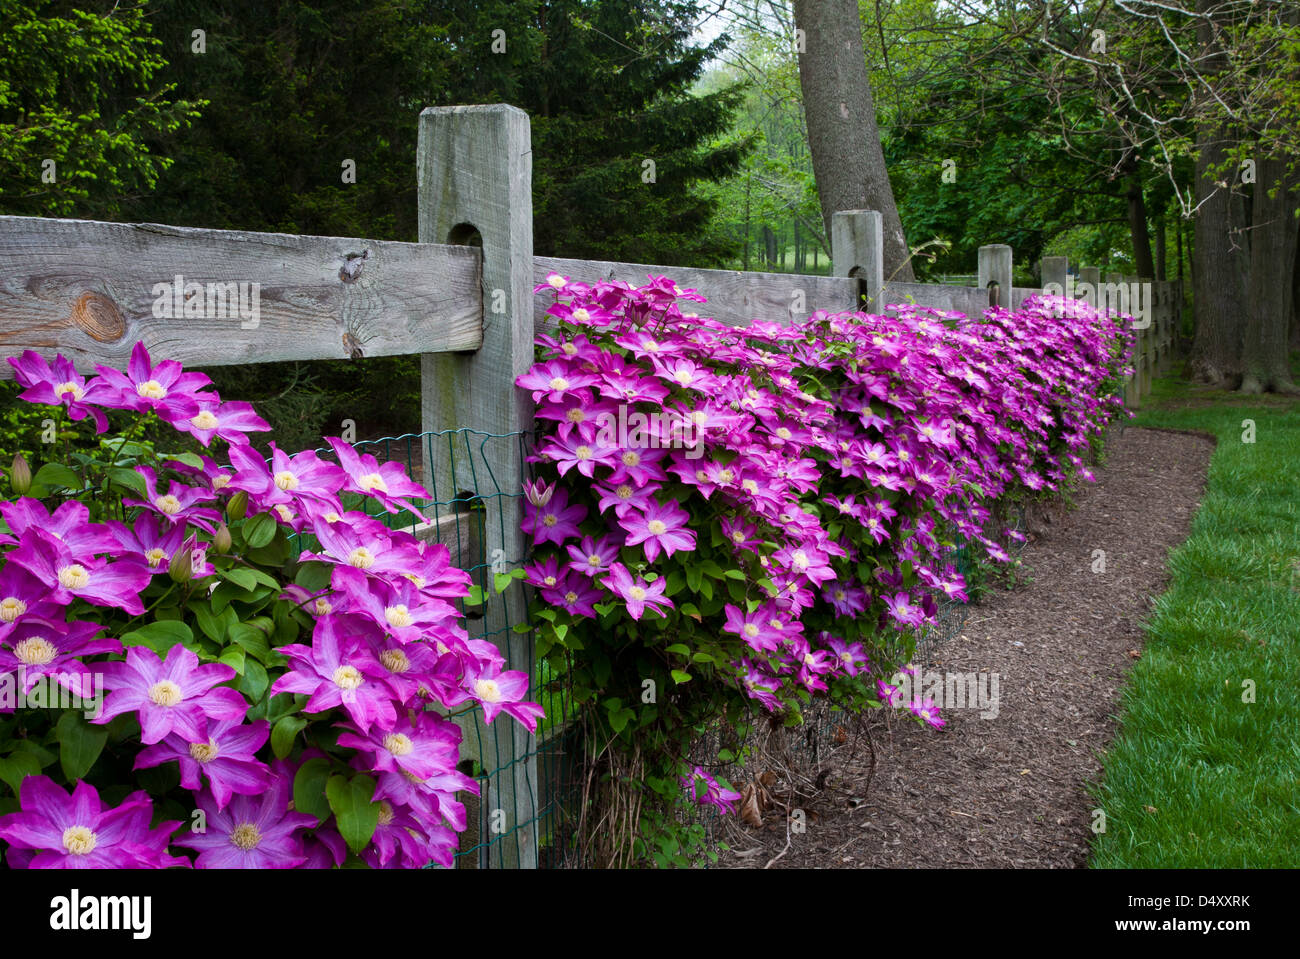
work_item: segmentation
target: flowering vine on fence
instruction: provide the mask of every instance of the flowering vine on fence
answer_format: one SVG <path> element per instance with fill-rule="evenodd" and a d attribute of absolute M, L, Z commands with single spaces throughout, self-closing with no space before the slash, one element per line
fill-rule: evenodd
<path fill-rule="evenodd" d="M 684 760 L 685 743 L 717 716 L 743 717 L 752 704 L 793 724 L 812 695 L 829 694 L 851 707 L 904 704 L 924 722 L 943 724 L 930 701 L 901 702 L 887 679 L 906 662 L 917 631 L 935 622 L 937 594 L 964 600 L 966 584 L 952 562 L 958 538 L 982 544 L 994 561 L 1009 558 L 989 522 L 994 503 L 1056 490 L 1073 474 L 1091 478 L 1081 456 L 1121 403 L 1114 391 L 1132 350 L 1119 318 L 1058 299 L 1032 298 L 1015 312 L 995 308 L 979 319 L 905 304 L 888 308 L 897 316 L 815 313 L 797 326 L 763 322 L 736 329 L 688 312 L 705 298 L 658 276 L 640 288 L 619 282 L 582 283 L 553 274 L 536 291 L 551 296 L 555 331 L 537 336 L 538 361 L 517 383 L 533 392 L 540 427 L 524 527 L 535 545 L 526 580 L 535 588 L 540 651 L 559 669 L 570 660 L 575 700 L 589 707 L 607 741 L 651 760 L 642 785 L 671 801 L 684 786 L 697 800 L 728 809 L 738 795 Z M 641 854 L 662 863 L 682 861 L 672 838 L 656 847 L 642 840 Z"/>
<path fill-rule="evenodd" d="M 0 838 L 10 867 L 332 867 L 357 858 L 374 867 L 450 866 L 467 814 L 456 793 L 478 787 L 458 769 L 461 730 L 446 712 L 479 703 L 489 723 L 502 711 L 533 729 L 542 709 L 526 701 L 528 676 L 509 670 L 493 643 L 469 638 L 451 601 L 469 596 L 469 575 L 450 565 L 448 551 L 365 513 L 367 502 L 386 514 L 419 513 L 411 499 L 429 496 L 394 463 L 381 464 L 338 439 L 329 439 L 337 463 L 309 451 L 290 455 L 271 444 L 271 463 L 250 447 L 247 433 L 269 429 L 247 403 L 222 401 L 203 374 L 185 372 L 173 361 L 157 362 L 137 343 L 126 372 L 102 368 L 88 381 L 61 355 L 52 365 L 31 350 L 10 360 L 27 400 L 61 407 L 73 421 L 90 419 L 103 434 L 113 409 L 135 415 L 128 431 L 32 472 L 20 460 L 9 478 L 19 498 L 0 503 L 0 777 L 14 793 L 0 802 Z M 145 423 L 160 421 L 229 458 L 228 466 L 197 452 L 162 454 L 141 439 Z M 295 549 L 291 535 L 303 534 L 314 548 Z"/>

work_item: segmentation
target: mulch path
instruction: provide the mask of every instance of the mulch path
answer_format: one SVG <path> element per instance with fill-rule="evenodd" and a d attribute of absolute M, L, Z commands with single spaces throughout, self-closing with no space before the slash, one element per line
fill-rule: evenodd
<path fill-rule="evenodd" d="M 946 709 L 947 726 L 938 731 L 874 710 L 866 724 L 876 756 L 874 772 L 863 735 L 822 753 L 806 781 L 820 787 L 787 803 L 804 810 L 806 830 L 792 835 L 780 804 L 766 810 L 758 829 L 727 816 L 726 837 L 732 847 L 718 865 L 781 868 L 946 867 L 1083 867 L 1088 859 L 1092 805 L 1084 786 L 1100 776 L 1099 754 L 1113 738 L 1119 694 L 1128 669 L 1142 652 L 1142 623 L 1168 582 L 1167 554 L 1185 539 L 1203 491 L 1212 442 L 1201 435 L 1127 428 L 1112 435 L 1096 484 L 1081 484 L 1074 509 L 1031 519 L 1020 584 L 1010 591 L 991 585 L 978 605 L 971 606 L 961 634 L 936 650 L 930 670 L 997 673 L 1001 682 L 998 717 L 984 720 L 977 709 Z M 769 773 L 765 779 L 779 804 L 787 777 Z M 1106 551 L 1105 572 L 1092 572 L 1097 548 Z"/>

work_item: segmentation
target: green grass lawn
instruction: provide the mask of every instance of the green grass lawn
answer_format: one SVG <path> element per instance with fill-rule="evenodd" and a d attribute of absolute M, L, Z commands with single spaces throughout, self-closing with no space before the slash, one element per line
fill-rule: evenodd
<path fill-rule="evenodd" d="M 1169 555 L 1172 583 L 1147 622 L 1146 644 L 1123 693 L 1119 734 L 1104 759 L 1104 774 L 1092 793 L 1105 815 L 1105 830 L 1093 843 L 1094 868 L 1289 867 L 1300 866 L 1300 402 L 1276 397 L 1246 398 L 1163 378 L 1131 425 L 1202 431 L 1218 436 L 1205 495 L 1188 540 Z M 1255 443 L 1242 442 L 1246 419 L 1255 421 Z"/>

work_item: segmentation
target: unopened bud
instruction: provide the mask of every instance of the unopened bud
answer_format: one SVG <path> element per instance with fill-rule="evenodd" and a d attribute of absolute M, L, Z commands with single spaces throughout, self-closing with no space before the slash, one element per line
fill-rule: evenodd
<path fill-rule="evenodd" d="M 32 479 L 31 467 L 19 452 L 14 458 L 10 478 L 11 487 L 16 494 L 20 496 L 25 495 L 30 488 Z"/>
<path fill-rule="evenodd" d="M 544 507 L 549 503 L 554 491 L 555 486 L 549 486 L 543 481 L 539 480 L 535 482 L 528 481 L 524 482 L 524 491 L 528 502 L 537 507 Z"/>
<path fill-rule="evenodd" d="M 232 548 L 232 536 L 226 524 L 222 523 L 213 535 L 212 545 L 218 554 L 225 554 Z"/>
<path fill-rule="evenodd" d="M 185 583 L 191 580 L 193 576 L 193 563 L 191 552 L 188 548 L 178 548 L 174 553 L 169 563 L 168 574 L 175 583 Z"/>
<path fill-rule="evenodd" d="M 243 519 L 246 514 L 248 505 L 248 496 L 247 492 L 243 490 L 238 490 L 231 498 L 227 506 L 227 515 L 231 521 L 237 521 Z"/>

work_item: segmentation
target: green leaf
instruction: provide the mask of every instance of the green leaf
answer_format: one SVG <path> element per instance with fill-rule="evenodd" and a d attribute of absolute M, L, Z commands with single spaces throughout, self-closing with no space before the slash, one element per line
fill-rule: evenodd
<path fill-rule="evenodd" d="M 62 463 L 52 462 L 44 465 L 37 470 L 32 479 L 33 485 L 38 485 L 54 490 L 68 489 L 80 491 L 83 487 L 83 481 L 77 473 Z"/>
<path fill-rule="evenodd" d="M 313 594 L 325 589 L 330 586 L 333 565 L 318 561 L 309 561 L 302 564 L 295 575 L 294 582 Z"/>
<path fill-rule="evenodd" d="M 475 606 L 482 605 L 484 601 L 484 593 L 483 588 L 477 585 L 473 585 L 469 589 L 467 597 L 463 600 L 466 606 Z"/>
<path fill-rule="evenodd" d="M 182 622 L 171 620 L 161 620 L 148 624 L 140 629 L 124 634 L 121 639 L 124 646 L 145 646 L 164 658 L 171 648 L 179 644 L 195 652 L 200 652 L 200 645 L 195 641 L 192 631 L 189 626 Z"/>
<path fill-rule="evenodd" d="M 272 748 L 276 758 L 285 759 L 292 751 L 296 736 L 307 724 L 307 720 L 295 715 L 288 715 L 278 720 L 273 727 L 270 739 Z"/>
<path fill-rule="evenodd" d="M 691 675 L 683 670 L 673 669 L 671 671 L 671 675 L 675 682 L 679 684 L 687 682 L 691 680 Z"/>
<path fill-rule="evenodd" d="M 266 635 L 260 630 L 250 624 L 238 622 L 228 630 L 229 639 L 261 662 L 265 663 L 269 656 L 271 651 Z"/>
<path fill-rule="evenodd" d="M 375 779 L 365 775 L 357 775 L 350 778 L 339 775 L 329 777 L 326 786 L 327 801 L 335 816 L 339 831 L 353 852 L 360 853 L 370 841 L 377 826 L 380 809 L 378 804 L 371 802 L 377 785 Z"/>
<path fill-rule="evenodd" d="M 330 771 L 330 761 L 324 758 L 313 758 L 303 763 L 295 775 L 293 791 L 295 811 L 306 813 L 315 816 L 322 822 L 329 817 L 331 811 L 325 790 Z"/>
<path fill-rule="evenodd" d="M 202 460 L 196 453 L 186 452 L 167 454 L 162 455 L 164 460 L 177 461 L 196 469 L 203 469 L 203 464 Z"/>
<path fill-rule="evenodd" d="M 34 755 L 24 752 L 15 752 L 6 759 L 0 759 L 0 779 L 10 786 L 17 797 L 21 781 L 29 775 L 38 775 L 41 771 L 40 763 Z"/>
<path fill-rule="evenodd" d="M 243 675 L 245 666 L 245 650 L 238 646 L 230 646 L 225 648 L 217 658 L 218 662 L 231 666 L 235 670 L 238 675 Z"/>
<path fill-rule="evenodd" d="M 251 550 L 267 546 L 274 539 L 278 525 L 276 519 L 269 513 L 260 513 L 245 521 L 242 530 L 245 542 Z"/>
<path fill-rule="evenodd" d="M 235 687 L 253 702 L 260 700 L 269 685 L 269 679 L 264 667 L 257 660 L 245 658 L 244 673 L 239 679 Z"/>
<path fill-rule="evenodd" d="M 64 711 L 56 726 L 56 736 L 60 744 L 59 758 L 61 767 L 66 778 L 70 782 L 83 778 L 90 770 L 101 753 L 108 737 L 107 726 L 91 725 L 77 709 Z"/>
<path fill-rule="evenodd" d="M 218 576 L 237 585 L 246 592 L 252 592 L 258 584 L 257 578 L 252 570 L 236 567 L 217 571 Z"/>
<path fill-rule="evenodd" d="M 503 592 L 508 588 L 515 578 L 511 573 L 494 573 L 494 584 L 495 592 L 499 594 Z"/>
<path fill-rule="evenodd" d="M 690 648 L 687 645 L 678 643 L 671 645 L 666 648 L 666 651 L 672 653 L 676 653 L 683 656 L 689 656 L 691 652 Z"/>
<path fill-rule="evenodd" d="M 134 470 L 121 467 L 113 467 L 106 470 L 105 474 L 113 483 L 127 488 L 134 492 L 142 498 L 147 496 L 147 489 L 146 482 L 143 476 Z"/>

